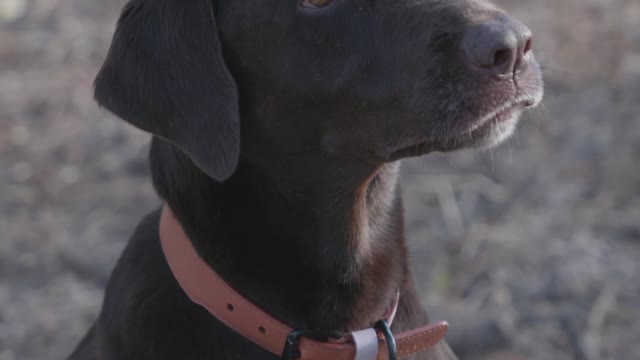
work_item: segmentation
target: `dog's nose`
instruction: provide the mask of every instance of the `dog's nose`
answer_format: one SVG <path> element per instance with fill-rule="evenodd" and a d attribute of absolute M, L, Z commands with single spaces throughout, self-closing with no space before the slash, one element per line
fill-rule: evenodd
<path fill-rule="evenodd" d="M 500 79 L 509 79 L 516 73 L 523 71 L 527 66 L 532 43 L 532 32 L 526 25 L 507 15 L 501 14 L 489 21 L 473 25 L 465 32 L 462 42 L 463 51 L 471 65 L 489 73 Z"/>

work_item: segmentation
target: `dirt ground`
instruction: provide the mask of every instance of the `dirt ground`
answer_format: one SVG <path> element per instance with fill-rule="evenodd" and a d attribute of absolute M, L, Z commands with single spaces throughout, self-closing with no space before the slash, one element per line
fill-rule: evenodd
<path fill-rule="evenodd" d="M 412 245 L 414 266 L 425 305 L 434 317 L 451 321 L 450 341 L 463 359 L 640 360 L 640 111 L 640 0 L 501 0 L 497 2 L 530 25 L 535 34 L 536 53 L 546 69 L 547 95 L 543 107 L 526 117 L 517 135 L 507 144 L 491 152 L 438 154 L 405 162 L 403 179 L 408 233 Z M 96 316 L 106 281 L 116 259 L 139 218 L 159 203 L 149 183 L 146 155 L 148 136 L 123 124 L 97 107 L 91 98 L 91 83 L 108 47 L 114 24 L 124 0 L 0 0 L 0 360 L 61 359 L 71 350 Z"/>

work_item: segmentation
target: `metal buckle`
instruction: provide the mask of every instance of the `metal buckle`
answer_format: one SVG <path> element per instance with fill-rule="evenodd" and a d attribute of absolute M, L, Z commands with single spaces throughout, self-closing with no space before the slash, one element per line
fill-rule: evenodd
<path fill-rule="evenodd" d="M 397 360 L 397 349 L 396 342 L 389 325 L 386 320 L 380 320 L 376 323 L 374 328 L 382 332 L 385 337 L 386 342 L 388 347 L 389 360 Z"/>
<path fill-rule="evenodd" d="M 285 344 L 281 358 L 283 360 L 295 360 L 300 358 L 301 354 L 299 350 L 299 344 L 300 338 L 305 337 L 321 341 L 325 341 L 329 338 L 341 339 L 341 334 L 334 332 L 325 332 L 299 329 L 295 329 L 288 335 L 286 339 Z"/>
<path fill-rule="evenodd" d="M 321 341 L 325 341 L 329 338 L 341 339 L 341 334 L 335 332 L 331 333 L 318 331 L 299 329 L 295 329 L 287 336 L 281 358 L 283 360 L 295 360 L 301 358 L 301 354 L 299 350 L 299 346 L 300 338 L 305 337 Z M 397 348 L 395 339 L 388 323 L 386 320 L 379 320 L 374 327 L 377 330 L 383 333 L 388 347 L 389 360 L 397 360 Z"/>

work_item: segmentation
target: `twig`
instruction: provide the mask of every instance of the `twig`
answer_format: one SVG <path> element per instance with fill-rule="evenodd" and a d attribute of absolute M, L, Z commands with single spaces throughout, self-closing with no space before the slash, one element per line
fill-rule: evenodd
<path fill-rule="evenodd" d="M 455 196 L 454 189 L 450 181 L 444 179 L 439 181 L 436 189 L 435 190 L 446 225 L 449 232 L 453 237 L 461 237 L 464 233 L 464 224 L 463 217 Z"/>
<path fill-rule="evenodd" d="M 587 327 L 583 339 L 585 352 L 588 360 L 597 360 L 601 359 L 601 331 L 607 316 L 615 306 L 620 286 L 614 283 L 615 284 L 608 284 L 603 290 L 594 303 L 588 316 Z"/>

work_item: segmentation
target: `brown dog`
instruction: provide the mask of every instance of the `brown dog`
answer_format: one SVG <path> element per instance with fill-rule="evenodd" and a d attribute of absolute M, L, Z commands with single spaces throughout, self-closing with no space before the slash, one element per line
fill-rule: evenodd
<path fill-rule="evenodd" d="M 373 326 L 401 291 L 393 332 L 399 332 L 427 324 L 427 317 L 420 307 L 408 266 L 398 185 L 398 159 L 439 151 L 495 146 L 514 132 L 521 111 L 542 101 L 541 73 L 531 51 L 531 33 L 524 25 L 482 0 L 131 0 L 122 13 L 108 57 L 96 80 L 96 100 L 117 116 L 154 135 L 150 157 L 154 187 L 172 210 L 200 256 L 233 288 L 270 315 L 295 328 L 345 333 Z M 229 328 L 189 298 L 175 280 L 159 242 L 159 210 L 142 220 L 112 275 L 99 319 L 70 359 L 134 360 L 147 359 L 274 359 L 278 358 Z M 415 358 L 428 359 L 454 359 L 443 341 Z"/>

